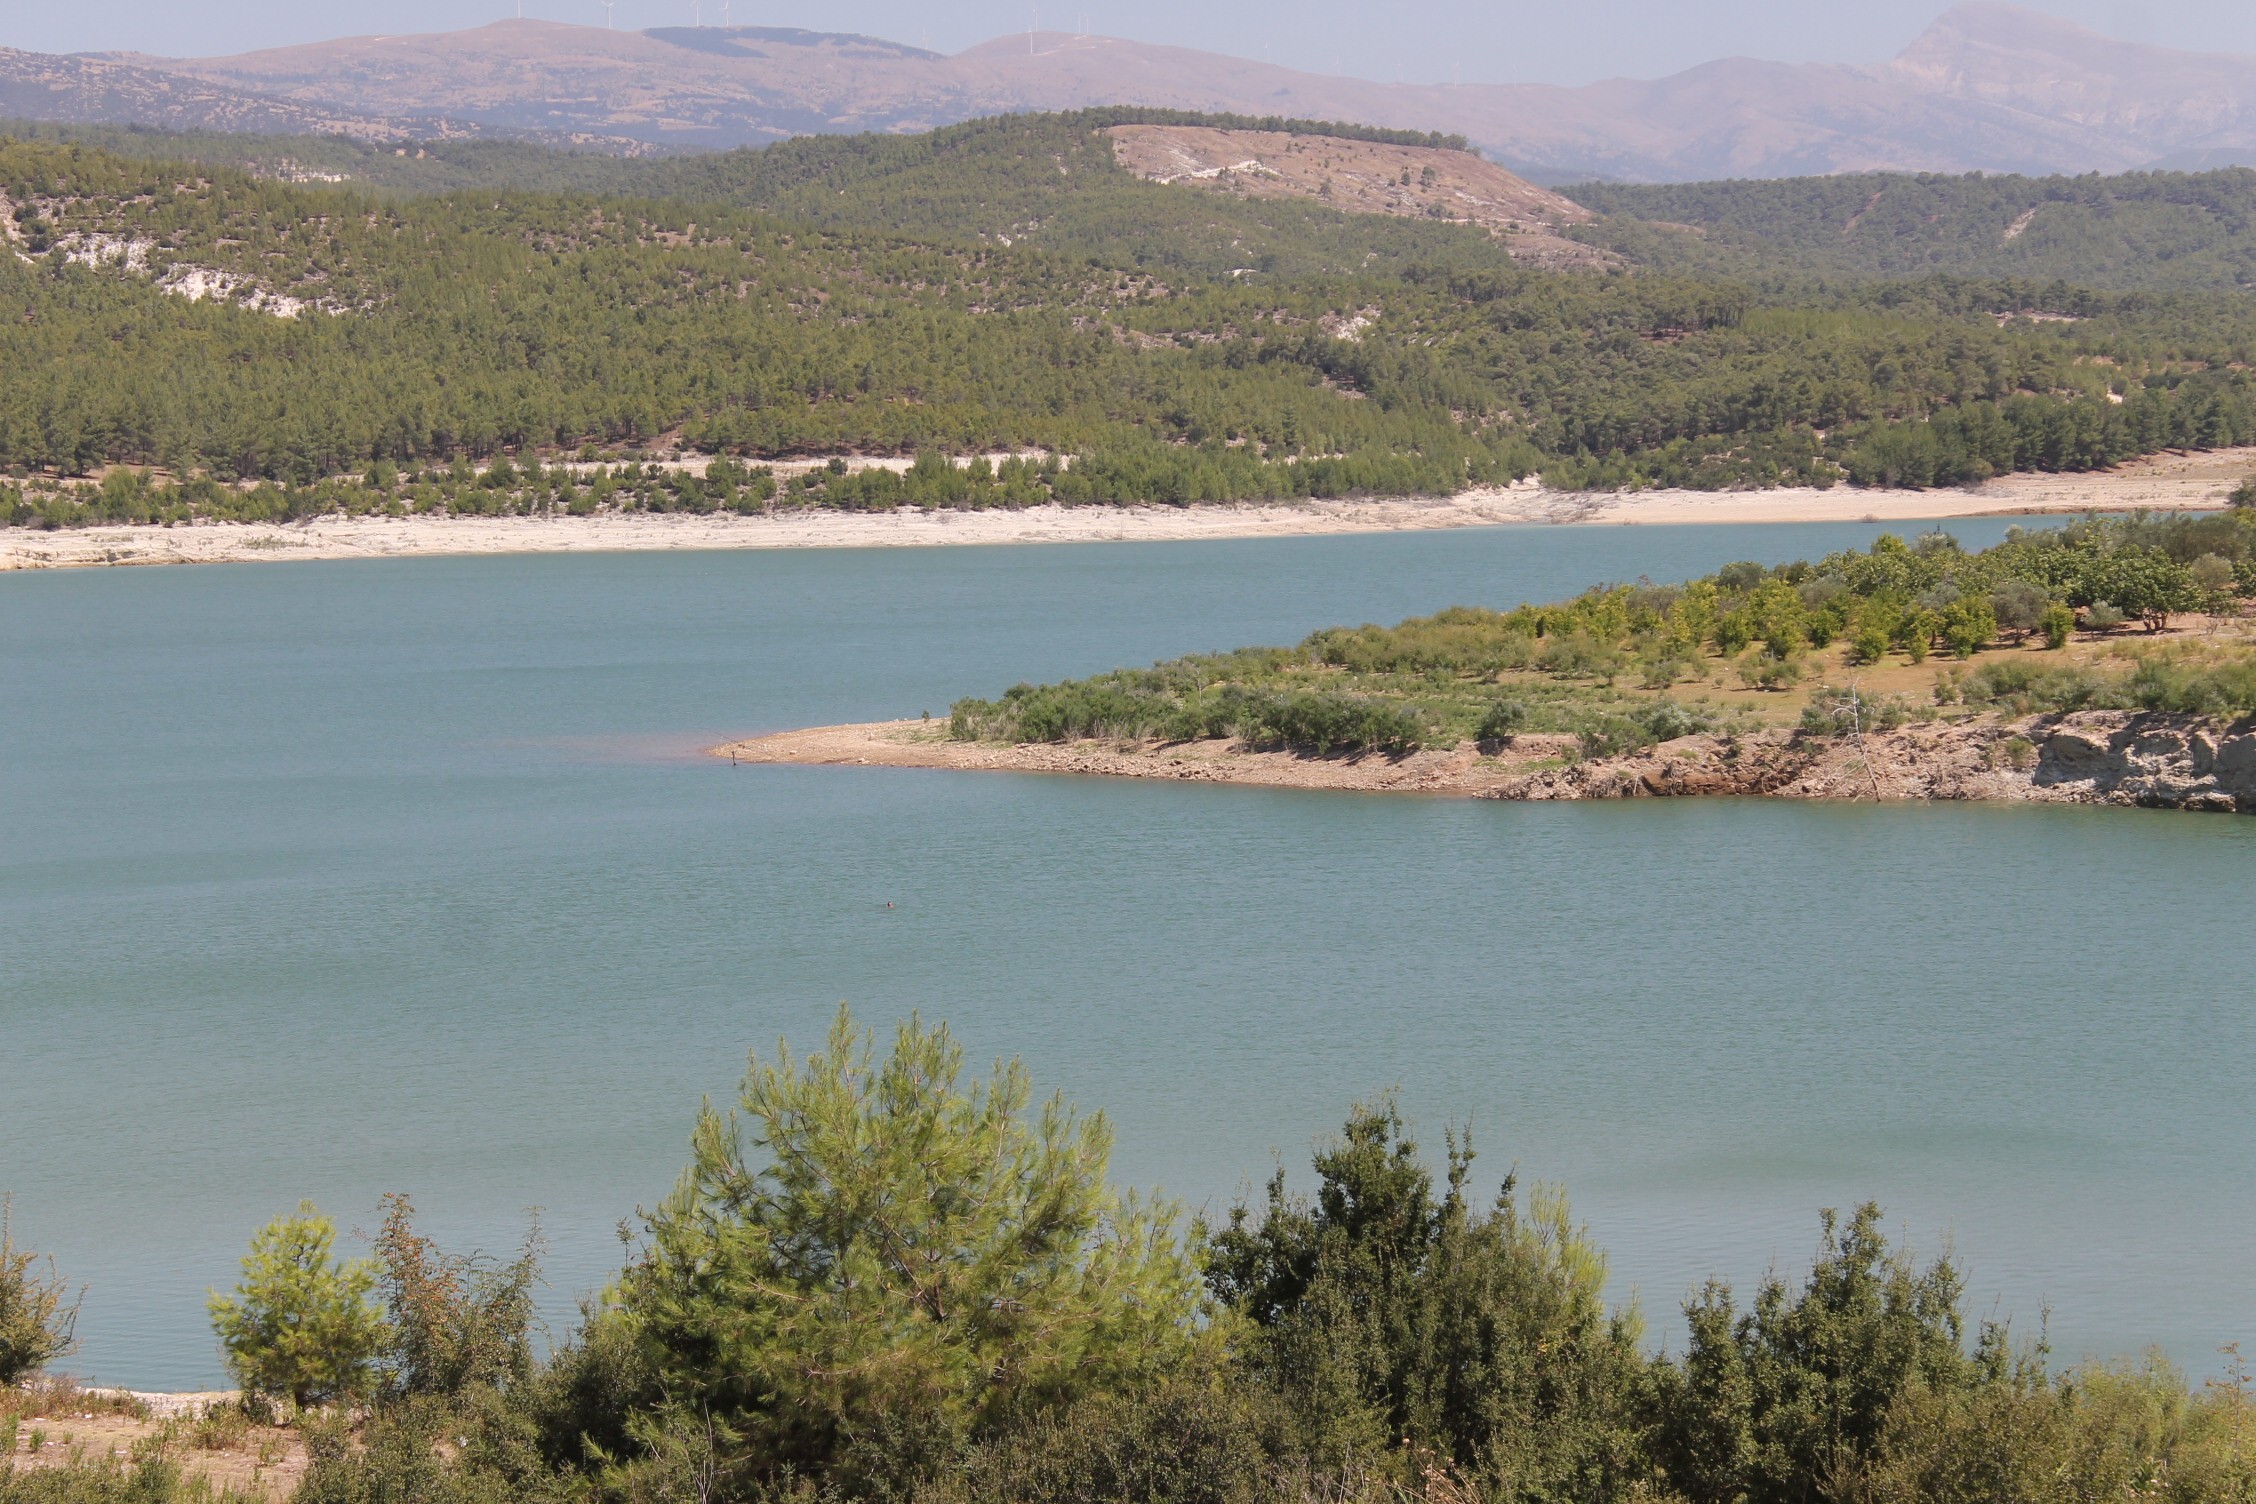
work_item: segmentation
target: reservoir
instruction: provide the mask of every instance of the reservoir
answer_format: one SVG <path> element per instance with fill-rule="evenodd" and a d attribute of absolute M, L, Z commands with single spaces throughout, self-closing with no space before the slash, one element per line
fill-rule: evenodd
<path fill-rule="evenodd" d="M 1970 1315 L 2048 1327 L 2056 1359 L 2162 1350 L 2198 1375 L 2219 1370 L 2221 1343 L 2256 1341 L 2255 928 L 2248 923 L 2256 821 L 2147 811 L 1698 801 L 1546 806 L 885 768 L 734 768 L 697 751 L 733 735 L 946 710 L 952 697 L 1465 604 L 1510 605 L 1640 576 L 1673 581 L 1742 558 L 1776 562 L 1869 542 L 1873 525 L 1508 529 L 1378 536 L 1042 547 L 528 556 L 91 571 L 0 577 L 0 1177 L 19 1238 L 87 1287 L 76 1373 L 141 1388 L 207 1386 L 221 1375 L 203 1292 L 230 1283 L 252 1229 L 303 1198 L 368 1231 L 382 1192 L 407 1190 L 442 1243 L 508 1249 L 540 1207 L 556 1323 L 619 1262 L 618 1227 L 671 1186 L 700 1095 L 730 1093 L 749 1049 L 814 1045 L 841 1000 L 882 1032 L 913 1010 L 954 1025 L 974 1063 L 1020 1054 L 1037 1082 L 1112 1118 L 1116 1176 L 1218 1216 L 1282 1162 L 1305 1189 L 1309 1147 L 1359 1099 L 1394 1089 L 1436 1161 L 1446 1125 L 1471 1126 L 1477 1183 L 1561 1181 L 1661 1338 L 1699 1281 L 1805 1270 L 1822 1208 L 1881 1200 L 1892 1230 L 1967 1267 Z M 1952 524 L 1970 548 L 2001 537 L 2003 521 Z"/>

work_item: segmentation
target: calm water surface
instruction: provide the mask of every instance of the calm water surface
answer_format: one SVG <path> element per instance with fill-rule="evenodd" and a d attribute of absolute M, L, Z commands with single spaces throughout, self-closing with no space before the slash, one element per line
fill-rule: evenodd
<path fill-rule="evenodd" d="M 184 1387 L 218 1376 L 201 1295 L 226 1282 L 252 1228 L 305 1196 L 364 1228 L 383 1190 L 409 1189 L 443 1239 L 503 1246 L 543 1207 L 559 1312 L 617 1261 L 616 1224 L 671 1184 L 697 1097 L 730 1089 L 749 1046 L 812 1042 L 842 998 L 881 1025 L 913 1009 L 954 1022 L 977 1059 L 1022 1053 L 1042 1083 L 1113 1114 L 1121 1175 L 1214 1208 L 1306 1150 L 1357 1096 L 1395 1086 L 1427 1137 L 1469 1120 L 1482 1177 L 1560 1179 L 1657 1318 L 1701 1279 L 1806 1263 L 1818 1208 L 1876 1196 L 1923 1249 L 1954 1243 L 1979 1307 L 2033 1328 L 2048 1302 L 2058 1351 L 2121 1354 L 2155 1341 L 2200 1372 L 2225 1340 L 2256 1340 L 2256 1138 L 2245 1115 L 2256 1054 L 2256 934 L 2246 921 L 2256 822 L 2105 810 L 1835 808 L 1720 802 L 1541 807 L 882 769 L 735 769 L 691 754 L 723 734 L 944 709 L 955 695 L 1468 602 L 1508 604 L 1624 577 L 1678 578 L 1735 559 L 1809 556 L 1871 536 L 1872 527 L 1470 531 L 1372 538 L 1030 548 L 503 558 L 134 570 L 0 578 L 0 1189 L 14 1193 L 17 1233 L 89 1284 L 78 1369 L 108 1382 Z"/>

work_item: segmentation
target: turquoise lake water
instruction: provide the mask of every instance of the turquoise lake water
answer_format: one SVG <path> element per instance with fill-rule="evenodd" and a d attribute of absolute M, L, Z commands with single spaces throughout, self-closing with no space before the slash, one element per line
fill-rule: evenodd
<path fill-rule="evenodd" d="M 2256 1137 L 2246 1116 L 2256 1051 L 2255 821 L 2125 810 L 1828 807 L 1734 801 L 1537 806 L 912 770 L 734 768 L 694 753 L 727 734 L 934 711 L 957 695 L 1470 602 L 1510 605 L 1624 577 L 1680 578 L 1736 558 L 1811 557 L 1878 531 L 1845 527 L 1497 530 L 1379 537 L 1076 547 L 529 557 L 98 571 L 0 578 L 0 1172 L 20 1237 L 89 1285 L 76 1370 L 101 1381 L 176 1388 L 219 1377 L 202 1294 L 229 1281 L 251 1229 L 304 1196 L 365 1229 L 384 1190 L 410 1190 L 442 1240 L 506 1247 L 541 1206 L 558 1314 L 617 1262 L 616 1225 L 670 1186 L 699 1094 L 731 1089 L 748 1047 L 813 1043 L 842 998 L 881 1027 L 914 1008 L 954 1023 L 976 1060 L 1020 1053 L 1039 1082 L 1113 1115 L 1120 1177 L 1220 1211 L 1282 1156 L 1304 1183 L 1308 1146 L 1358 1098 L 1393 1086 L 1435 1151 L 1446 1122 L 1471 1122 L 1481 1179 L 1562 1180 L 1658 1329 L 1700 1279 L 1806 1266 L 1820 1209 L 1876 1197 L 1922 1250 L 1950 1242 L 1970 1269 L 1973 1310 L 2033 1331 L 2048 1304 L 2056 1353 L 2125 1354 L 2154 1342 L 2202 1373 L 2223 1341 L 2256 1340 Z M 1954 525 L 1974 545 L 2003 524 Z"/>

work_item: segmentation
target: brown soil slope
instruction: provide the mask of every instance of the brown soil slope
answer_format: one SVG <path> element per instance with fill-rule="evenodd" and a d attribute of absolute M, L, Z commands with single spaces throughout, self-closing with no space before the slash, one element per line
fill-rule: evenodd
<path fill-rule="evenodd" d="M 1471 152 L 1275 132 L 1164 125 L 1128 125 L 1110 129 L 1116 160 L 1131 172 L 1154 182 L 1192 185 L 1251 199 L 1302 199 L 1346 212 L 1436 219 L 1478 225 L 1505 240 L 1517 257 L 1554 263 L 1599 265 L 1609 259 L 1603 252 L 1556 235 L 1558 228 L 1591 220 L 1591 211 L 1559 195 L 1537 187 Z"/>

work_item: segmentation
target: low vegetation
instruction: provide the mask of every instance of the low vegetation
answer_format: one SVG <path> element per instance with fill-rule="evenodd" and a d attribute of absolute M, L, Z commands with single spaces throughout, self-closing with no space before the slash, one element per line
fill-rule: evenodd
<path fill-rule="evenodd" d="M 1940 533 L 1773 567 L 1743 562 L 1681 585 L 1600 586 L 1566 602 L 1501 611 L 1461 606 L 1394 626 L 1323 629 L 1292 648 L 1246 649 L 956 702 L 948 726 L 956 739 L 1034 742 L 1222 739 L 1316 754 L 1404 752 L 1541 733 L 1571 735 L 1581 756 L 1608 755 L 1689 734 L 1780 723 L 1833 732 L 1839 682 L 1865 683 L 1874 713 L 1900 722 L 1915 691 L 1927 715 L 1958 707 L 2052 710 L 2119 707 L 2235 717 L 2256 712 L 2256 644 L 2220 629 L 2256 591 L 2256 514 L 2238 511 L 2214 516 L 2085 521 L 2053 531 L 2014 532 L 2005 543 L 1971 554 Z M 2192 640 L 2162 634 L 2188 615 L 2213 628 Z M 1937 655 L 1951 661 L 1939 674 L 1921 666 Z"/>
<path fill-rule="evenodd" d="M 408 1203 L 392 1199 L 376 1249 L 385 1344 L 352 1401 L 295 1411 L 312 1463 L 296 1496 L 304 1504 L 852 1500 L 961 1504 L 1284 1504 L 1546 1500 L 1796 1504 L 1812 1499 L 2240 1502 L 2256 1494 L 2256 1409 L 2241 1367 L 2198 1389 L 2161 1361 L 2052 1370 L 2043 1344 L 1964 1314 L 1964 1271 L 1889 1243 L 1878 1206 L 1822 1215 L 1820 1251 L 1804 1276 L 1768 1276 L 1748 1299 L 1712 1280 L 1686 1300 L 1682 1351 L 1655 1351 L 1636 1306 L 1606 1303 L 1606 1262 L 1555 1187 L 1479 1186 L 1472 1142 L 1452 1132 L 1439 1163 L 1426 1157 L 1389 1101 L 1360 1106 L 1315 1154 L 1313 1194 L 1297 1192 L 1283 1171 L 1218 1225 L 1183 1225 L 1173 1208 L 1112 1189 L 1106 1120 L 1033 1095 L 1017 1063 L 974 1080 L 948 1030 L 906 1022 L 883 1058 L 843 1012 L 820 1054 L 753 1062 L 735 1111 L 700 1114 L 688 1169 L 573 1336 L 543 1360 L 531 1356 L 533 1245 L 508 1265 L 447 1257 L 414 1232 Z M 188 1462 L 203 1441 L 175 1428 L 122 1457 L 40 1459 L 47 1447 L 0 1466 L 6 1504 L 164 1504 L 212 1496 Z M 312 1236 L 290 1262 L 361 1291 Z M 237 1436 L 250 1422 L 228 1408 L 198 1427 Z M 288 1403 L 292 1380 L 266 1379 L 261 1397 Z M 26 1390 L 10 1417 L 45 1411 Z M 327 1371 L 359 1362 L 351 1341 Z"/>

